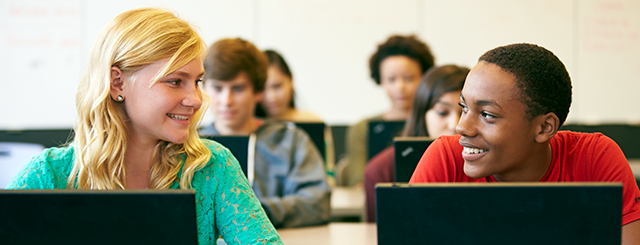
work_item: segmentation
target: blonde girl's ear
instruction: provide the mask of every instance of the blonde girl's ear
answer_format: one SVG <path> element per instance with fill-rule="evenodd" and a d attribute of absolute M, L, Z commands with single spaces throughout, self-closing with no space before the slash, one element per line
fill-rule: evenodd
<path fill-rule="evenodd" d="M 111 66 L 110 77 L 110 95 L 113 100 L 120 102 L 124 101 L 124 91 L 123 72 L 117 67 L 113 66 L 112 68 Z"/>

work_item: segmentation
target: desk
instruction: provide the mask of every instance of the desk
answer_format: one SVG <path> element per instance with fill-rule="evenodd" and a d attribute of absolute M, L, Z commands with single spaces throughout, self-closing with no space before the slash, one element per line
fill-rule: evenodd
<path fill-rule="evenodd" d="M 362 220 L 364 220 L 364 216 L 365 196 L 364 190 L 362 186 L 356 186 L 352 187 L 332 187 L 331 206 L 332 218 L 347 217 L 358 217 Z"/>
<path fill-rule="evenodd" d="M 321 226 L 297 228 L 290 228 L 278 229 L 278 232 L 281 237 L 284 244 L 289 245 L 373 245 L 377 244 L 377 232 L 375 223 L 345 223 L 337 222 Z"/>

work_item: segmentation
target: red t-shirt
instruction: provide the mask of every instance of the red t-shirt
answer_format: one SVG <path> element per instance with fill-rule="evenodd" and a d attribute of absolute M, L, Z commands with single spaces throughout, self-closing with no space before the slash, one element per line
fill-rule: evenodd
<path fill-rule="evenodd" d="M 553 154 L 552 161 L 547 172 L 539 182 L 623 182 L 623 190 L 622 226 L 640 218 L 640 204 L 635 200 L 640 198 L 640 193 L 633 174 L 626 158 L 617 144 L 610 138 L 600 133 L 582 133 L 566 131 L 559 131 L 550 141 Z M 459 143 L 460 135 L 455 136 L 441 136 L 432 143 L 423 155 L 409 183 L 432 182 L 497 182 L 493 176 L 476 179 L 468 177 L 463 170 L 464 160 L 462 156 L 463 147 Z"/>

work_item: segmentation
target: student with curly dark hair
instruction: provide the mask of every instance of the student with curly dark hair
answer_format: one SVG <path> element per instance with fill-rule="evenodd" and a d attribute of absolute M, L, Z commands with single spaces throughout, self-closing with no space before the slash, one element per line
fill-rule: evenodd
<path fill-rule="evenodd" d="M 364 169 L 367 159 L 367 153 L 368 125 L 369 121 L 385 120 L 390 121 L 403 121 L 407 119 L 412 108 L 412 104 L 415 92 L 419 85 L 422 74 L 434 65 L 434 58 L 428 46 L 414 35 L 409 36 L 391 36 L 386 42 L 379 45 L 377 50 L 370 59 L 369 64 L 372 80 L 384 88 L 391 101 L 391 108 L 382 114 L 361 121 L 349 129 L 346 145 L 347 149 L 348 161 L 340 177 L 343 185 L 351 186 L 362 183 Z"/>
<path fill-rule="evenodd" d="M 640 192 L 626 158 L 617 144 L 610 138 L 600 133 L 582 133 L 558 130 L 566 119 L 571 102 L 571 81 L 565 66 L 551 51 L 533 44 L 513 44 L 492 49 L 481 56 L 478 63 L 470 72 L 461 93 L 462 115 L 456 129 L 458 136 L 442 136 L 433 142 L 422 157 L 409 183 L 430 182 L 563 182 L 571 181 L 594 182 L 623 182 L 622 233 L 623 244 L 640 244 L 640 238 L 640 204 Z"/>

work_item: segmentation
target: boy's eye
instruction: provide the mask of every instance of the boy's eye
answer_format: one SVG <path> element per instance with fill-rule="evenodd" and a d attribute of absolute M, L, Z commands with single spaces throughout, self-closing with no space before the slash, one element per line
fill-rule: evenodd
<path fill-rule="evenodd" d="M 497 117 L 486 112 L 482 112 L 481 115 L 483 117 L 487 119 L 492 119 Z"/>
<path fill-rule="evenodd" d="M 462 109 L 464 112 L 467 108 L 465 107 L 467 106 L 462 103 L 460 101 L 458 104 Z"/>
<path fill-rule="evenodd" d="M 233 91 L 238 92 L 242 92 L 244 88 L 244 86 L 233 86 L 232 89 Z"/>

